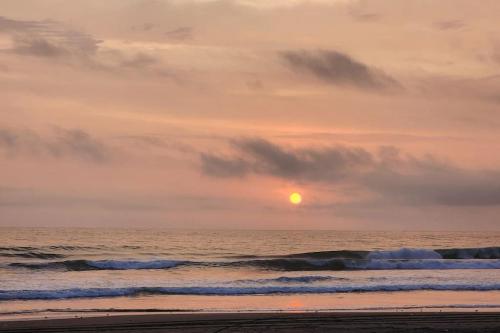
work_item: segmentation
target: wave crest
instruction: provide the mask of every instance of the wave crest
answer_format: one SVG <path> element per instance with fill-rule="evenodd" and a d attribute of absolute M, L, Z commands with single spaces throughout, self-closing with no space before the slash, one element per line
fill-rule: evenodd
<path fill-rule="evenodd" d="M 204 267 L 258 267 L 262 269 L 288 271 L 330 271 L 353 270 L 436 269 L 500 269 L 500 247 L 481 248 L 443 249 L 432 250 L 428 249 L 416 249 L 404 248 L 396 250 L 382 251 L 332 251 L 292 254 L 284 256 L 264 257 L 249 256 L 245 259 L 236 260 L 212 261 L 195 261 L 163 259 L 146 260 L 74 260 L 35 262 L 16 262 L 8 264 L 9 267 L 39 270 L 48 269 L 61 269 L 73 271 L 98 270 L 169 269 L 184 265 Z M 50 254 L 40 254 L 41 259 L 51 259 Z M 19 256 L 28 255 L 32 252 L 19 252 Z M 17 252 L 11 255 L 18 256 Z"/>
<path fill-rule="evenodd" d="M 473 291 L 493 291 L 500 290 L 500 284 L 485 284 L 481 285 L 467 284 L 384 284 L 386 285 L 356 286 L 273 286 L 251 287 L 220 286 L 208 287 L 142 287 L 120 288 L 99 288 L 77 289 L 47 290 L 0 290 L 0 300 L 16 300 L 57 299 L 84 298 L 114 297 L 123 296 L 158 295 L 207 295 L 205 296 L 218 295 L 222 296 L 229 295 L 259 295 L 282 294 L 323 294 L 357 292 L 375 292 L 384 291 L 388 292 L 403 291 L 430 290 Z"/>
<path fill-rule="evenodd" d="M 331 281 L 346 280 L 346 278 L 337 277 L 331 276 L 322 276 L 310 275 L 308 276 L 284 276 L 276 278 L 260 279 L 255 279 L 237 280 L 236 283 L 255 283 L 259 284 L 280 283 L 291 283 L 289 284 L 298 283 L 311 283 L 316 282 Z"/>
<path fill-rule="evenodd" d="M 483 248 L 465 248 L 445 249 L 441 249 L 435 251 L 439 253 L 445 259 L 500 259 L 500 247 L 487 247 Z"/>
<path fill-rule="evenodd" d="M 420 249 L 402 248 L 398 250 L 388 251 L 373 251 L 368 254 L 366 258 L 371 260 L 374 259 L 435 259 L 442 259 L 441 255 L 433 250 L 425 249 Z"/>
<path fill-rule="evenodd" d="M 71 271 L 102 270 L 121 270 L 144 269 L 166 269 L 176 267 L 186 263 L 186 261 L 170 260 L 137 261 L 113 260 L 102 260 L 98 261 L 82 260 L 66 260 L 68 261 L 63 261 L 43 263 L 12 263 L 8 266 L 32 269 L 63 269 Z"/>

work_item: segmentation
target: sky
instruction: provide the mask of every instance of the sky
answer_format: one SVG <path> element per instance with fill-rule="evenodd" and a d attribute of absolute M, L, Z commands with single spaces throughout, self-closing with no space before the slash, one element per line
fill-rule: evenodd
<path fill-rule="evenodd" d="M 1 0 L 0 11 L 0 226 L 154 227 L 183 228 L 387 230 L 500 230 L 500 71 L 500 1 L 450 0 L 274 0 Z M 301 205 L 291 205 L 287 197 L 294 192 L 302 193 Z"/>

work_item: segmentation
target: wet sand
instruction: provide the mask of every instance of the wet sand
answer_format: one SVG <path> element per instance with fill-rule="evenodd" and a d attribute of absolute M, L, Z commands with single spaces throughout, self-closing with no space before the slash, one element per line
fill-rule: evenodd
<path fill-rule="evenodd" d="M 500 312 L 465 312 L 441 313 L 437 312 L 417 313 L 410 312 L 400 313 L 359 313 L 276 313 L 184 314 L 124 315 L 104 317 L 95 317 L 64 319 L 56 319 L 21 321 L 8 321 L 0 322 L 0 332 L 106 332 L 194 332 L 335 332 L 438 332 L 500 332 Z"/>
<path fill-rule="evenodd" d="M 181 295 L 172 295 L 100 298 L 87 298 L 52 300 L 36 300 L 0 301 L 0 321 L 7 320 L 40 319 L 47 317 L 51 319 L 77 316 L 99 316 L 107 313 L 111 315 L 120 312 L 127 312 L 127 314 L 145 314 L 179 312 L 243 313 L 284 312 L 330 312 L 354 312 L 358 311 L 371 312 L 403 312 L 470 312 L 479 311 L 500 312 L 500 291 L 407 291 L 401 292 L 314 294 L 225 296 Z"/>

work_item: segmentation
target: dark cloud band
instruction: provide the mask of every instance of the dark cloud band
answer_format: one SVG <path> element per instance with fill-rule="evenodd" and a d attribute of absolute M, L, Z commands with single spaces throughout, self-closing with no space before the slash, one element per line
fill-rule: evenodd
<path fill-rule="evenodd" d="M 205 153 L 201 155 L 201 167 L 204 174 L 213 177 L 241 177 L 251 174 L 281 178 L 296 182 L 322 183 L 333 188 L 344 186 L 354 187 L 394 203 L 409 205 L 479 206 L 500 205 L 500 171 L 494 170 L 487 171 L 462 169 L 448 163 L 442 162 L 429 155 L 421 158 L 403 154 L 395 147 L 383 147 L 374 153 L 358 147 L 337 146 L 325 148 L 326 147 L 287 148 L 262 139 L 244 139 L 232 142 L 235 152 L 232 156 L 222 156 Z"/>

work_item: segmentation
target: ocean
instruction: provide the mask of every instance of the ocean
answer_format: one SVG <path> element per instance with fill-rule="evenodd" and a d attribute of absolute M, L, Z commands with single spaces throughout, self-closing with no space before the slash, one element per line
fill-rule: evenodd
<path fill-rule="evenodd" d="M 36 316 L 74 313 L 177 311 L 316 311 L 324 309 L 353 310 L 370 310 L 428 308 L 500 308 L 500 232 L 393 232 L 323 231 L 240 231 L 145 229 L 51 228 L 0 228 L 0 318 L 24 315 Z M 417 295 L 431 295 L 423 298 Z"/>

